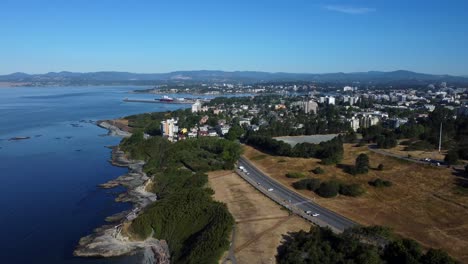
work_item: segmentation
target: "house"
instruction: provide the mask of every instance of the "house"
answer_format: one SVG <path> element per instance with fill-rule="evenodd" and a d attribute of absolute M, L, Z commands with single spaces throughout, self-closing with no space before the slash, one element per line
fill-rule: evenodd
<path fill-rule="evenodd" d="M 199 122 L 201 124 L 205 124 L 208 120 L 210 118 L 206 115 L 202 117 Z"/>
<path fill-rule="evenodd" d="M 242 125 L 250 126 L 250 119 L 246 118 L 241 118 L 239 121 L 239 126 L 244 126 Z"/>

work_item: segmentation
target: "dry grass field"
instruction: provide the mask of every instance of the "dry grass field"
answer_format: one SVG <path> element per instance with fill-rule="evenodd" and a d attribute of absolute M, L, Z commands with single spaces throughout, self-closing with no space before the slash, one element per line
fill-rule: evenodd
<path fill-rule="evenodd" d="M 297 179 L 290 179 L 284 176 L 288 172 L 304 172 L 310 177 L 319 178 L 323 180 L 334 178 L 349 183 L 359 183 L 367 190 L 363 196 L 356 198 L 341 196 L 329 199 L 322 198 L 307 190 L 299 192 L 313 199 L 318 203 L 364 225 L 382 225 L 391 227 L 400 235 L 414 239 L 427 247 L 442 248 L 464 263 L 468 263 L 468 197 L 454 193 L 456 177 L 452 175 L 451 169 L 434 167 L 408 162 L 374 153 L 369 151 L 366 146 L 356 147 L 345 143 L 345 155 L 342 165 L 353 165 L 356 157 L 361 153 L 369 154 L 372 169 L 365 175 L 352 176 L 344 172 L 341 166 L 331 165 L 327 166 L 321 165 L 317 159 L 278 157 L 267 155 L 246 145 L 244 155 L 266 173 L 272 177 L 293 189 L 291 185 Z M 376 177 L 392 181 L 393 186 L 386 188 L 374 188 L 366 183 Z M 325 174 L 315 175 L 309 171 L 319 166 L 325 170 Z M 384 164 L 384 171 L 374 169 L 380 164 Z"/>
<path fill-rule="evenodd" d="M 404 150 L 406 146 L 400 145 L 399 145 L 394 148 L 390 149 L 383 150 L 394 154 L 405 156 L 410 155 L 414 158 L 419 159 L 424 159 L 426 158 L 438 160 L 444 160 L 446 154 L 446 150 L 442 150 L 440 154 L 437 150 L 431 151 L 406 151 Z"/>
<path fill-rule="evenodd" d="M 229 210 L 235 219 L 236 223 L 234 246 L 234 250 L 237 263 L 275 263 L 275 256 L 277 252 L 277 248 L 280 244 L 283 236 L 289 232 L 295 232 L 301 230 L 309 230 L 311 224 L 299 217 L 290 215 L 278 205 L 262 194 L 232 171 L 219 171 L 209 173 L 209 183 L 215 192 L 214 197 L 217 200 L 227 204 Z"/>

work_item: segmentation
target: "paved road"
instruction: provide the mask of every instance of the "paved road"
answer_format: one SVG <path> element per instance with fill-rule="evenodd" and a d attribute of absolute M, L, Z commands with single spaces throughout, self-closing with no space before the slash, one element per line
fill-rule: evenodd
<path fill-rule="evenodd" d="M 289 204 L 303 211 L 312 211 L 312 213 L 317 213 L 320 215 L 315 217 L 318 223 L 326 225 L 335 230 L 340 232 L 347 228 L 358 225 L 356 223 L 342 216 L 323 207 L 295 192 L 268 176 L 259 170 L 251 163 L 243 157 L 239 161 L 239 166 L 242 166 L 247 170 L 248 174 L 243 175 L 257 183 L 255 187 L 259 189 L 267 190 L 271 188 L 274 190 L 269 192 L 279 198 L 287 204 Z"/>
<path fill-rule="evenodd" d="M 369 145 L 368 148 L 370 151 L 383 155 L 400 159 L 420 164 L 425 165 L 443 168 L 447 168 L 447 164 L 444 161 L 440 160 L 432 159 L 429 161 L 425 161 L 414 158 L 408 158 L 408 156 L 399 155 L 394 153 L 391 153 L 382 149 L 377 148 L 375 145 Z M 451 165 L 450 168 L 457 170 L 464 170 L 464 165 Z"/>

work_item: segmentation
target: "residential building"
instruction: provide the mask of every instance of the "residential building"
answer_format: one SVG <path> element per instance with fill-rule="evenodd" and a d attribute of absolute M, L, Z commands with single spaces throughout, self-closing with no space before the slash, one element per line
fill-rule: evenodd
<path fill-rule="evenodd" d="M 201 102 L 198 99 L 192 106 L 192 113 L 200 112 L 202 108 Z"/>
<path fill-rule="evenodd" d="M 164 121 L 161 121 L 161 131 L 163 136 L 168 138 L 171 142 L 172 141 L 174 140 L 174 136 L 177 135 L 178 131 L 177 120 L 173 119 L 168 119 Z"/>
<path fill-rule="evenodd" d="M 297 106 L 304 110 L 305 113 L 307 114 L 311 112 L 317 113 L 318 105 L 318 103 L 313 100 L 305 100 L 303 101 L 294 102 L 293 101 L 292 106 Z"/>

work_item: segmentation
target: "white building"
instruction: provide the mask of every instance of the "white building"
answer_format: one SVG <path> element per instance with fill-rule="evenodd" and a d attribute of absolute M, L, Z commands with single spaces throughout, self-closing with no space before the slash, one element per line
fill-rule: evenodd
<path fill-rule="evenodd" d="M 360 118 L 360 122 L 359 126 L 363 128 L 367 128 L 374 125 L 377 125 L 380 121 L 379 117 L 371 115 L 365 115 Z"/>
<path fill-rule="evenodd" d="M 250 119 L 246 118 L 241 118 L 239 121 L 239 126 L 241 126 L 242 128 L 243 125 L 250 126 Z"/>
<path fill-rule="evenodd" d="M 192 106 L 192 113 L 200 112 L 202 110 L 202 106 L 200 101 L 198 99 Z"/>
<path fill-rule="evenodd" d="M 360 127 L 360 122 L 359 118 L 355 117 L 350 118 L 352 119 L 348 119 L 349 122 L 351 127 L 354 131 L 357 131 Z"/>
<path fill-rule="evenodd" d="M 343 102 L 345 103 L 349 103 L 351 106 L 357 103 L 358 103 L 359 99 L 359 97 L 355 96 L 343 96 Z"/>
<path fill-rule="evenodd" d="M 161 121 L 161 131 L 163 136 L 168 138 L 171 142 L 172 141 L 174 140 L 174 136 L 177 135 L 178 131 L 177 120 L 175 120 L 172 118 L 173 119 L 168 119 L 164 121 Z"/>
<path fill-rule="evenodd" d="M 311 112 L 317 113 L 318 105 L 318 103 L 313 100 L 306 100 L 302 101 L 294 102 L 293 101 L 292 106 L 296 106 L 299 107 L 304 110 L 305 113 L 307 114 Z"/>

